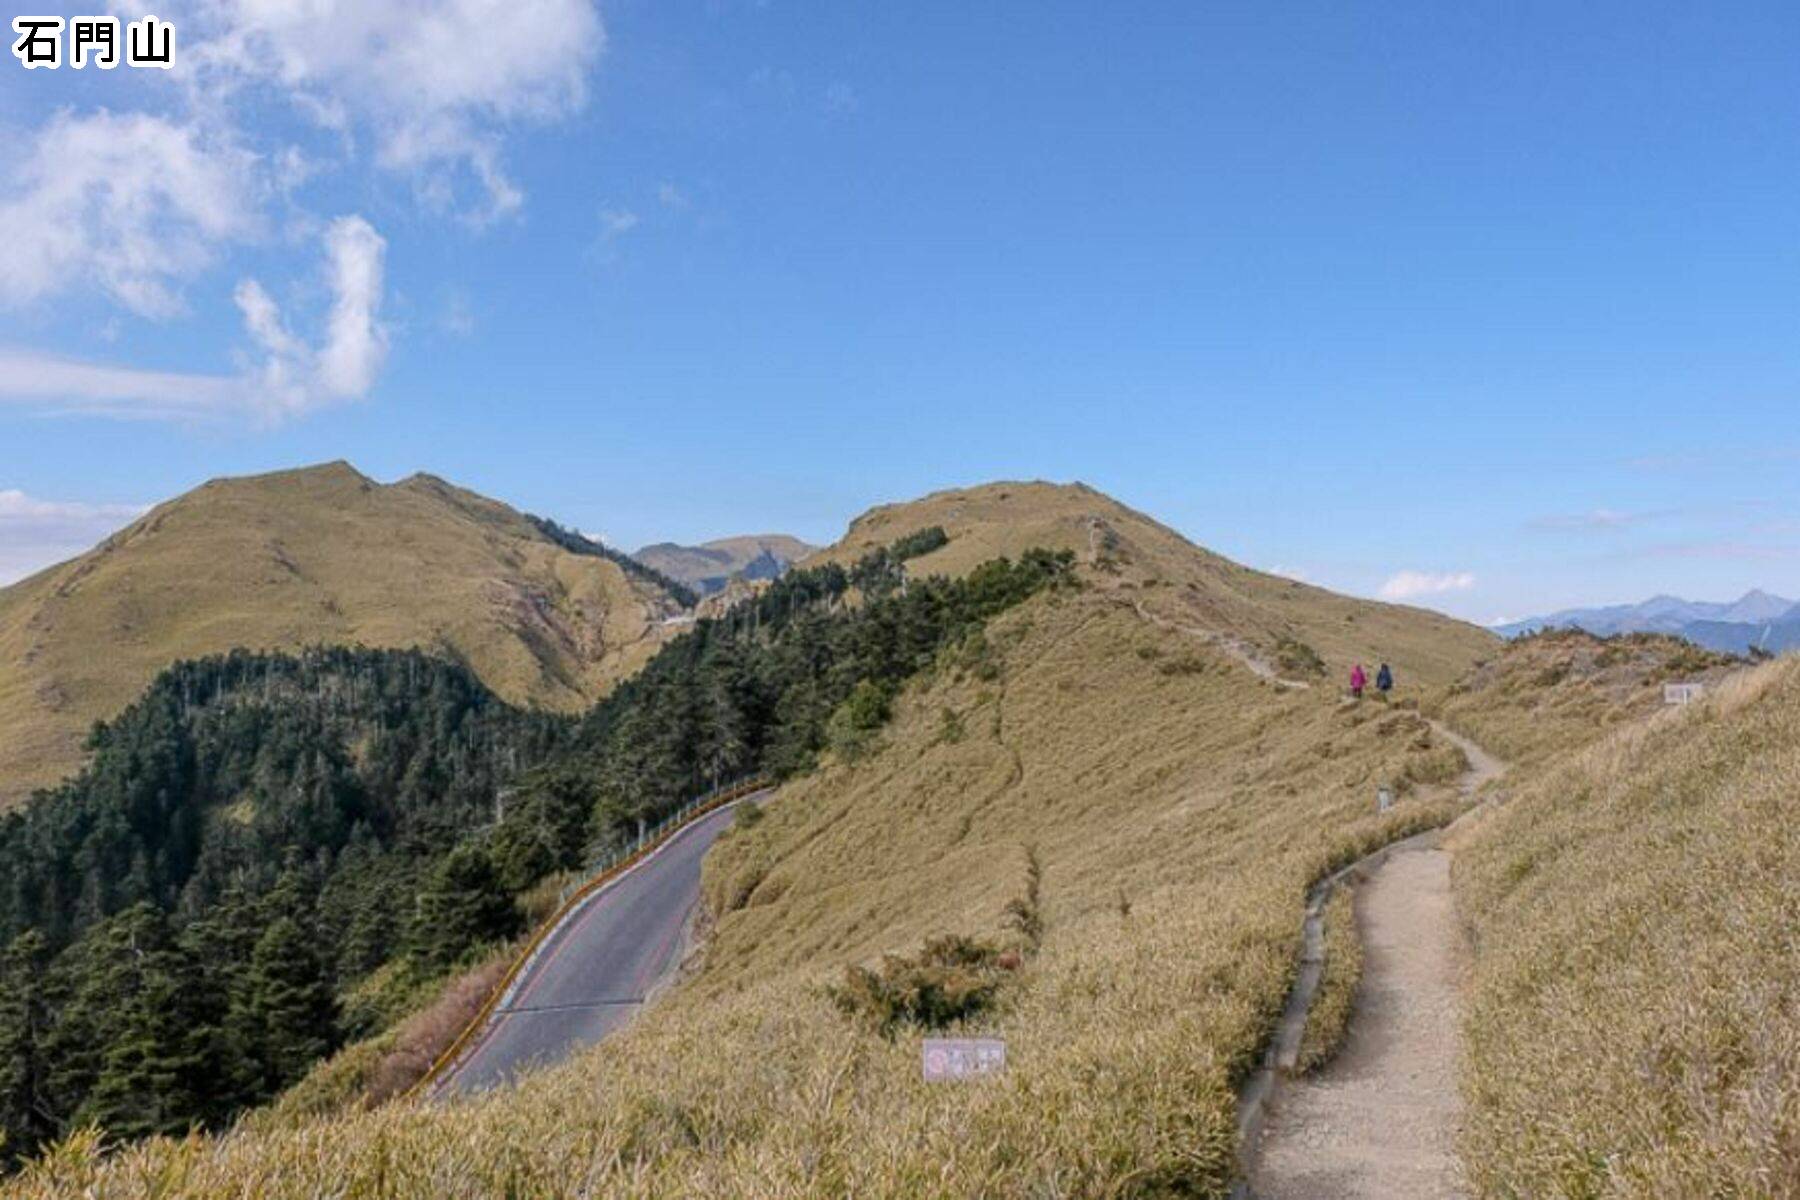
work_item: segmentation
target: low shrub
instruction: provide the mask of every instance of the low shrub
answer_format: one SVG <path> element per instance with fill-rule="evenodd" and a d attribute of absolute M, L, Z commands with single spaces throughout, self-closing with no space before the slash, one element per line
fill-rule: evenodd
<path fill-rule="evenodd" d="M 867 1021 L 887 1035 L 906 1024 L 936 1030 L 978 1015 L 991 1006 L 1001 983 L 1001 951 L 991 943 L 951 933 L 930 939 L 916 956 L 885 955 L 879 968 L 847 966 L 842 983 L 827 989 L 833 1003 L 847 1016 Z"/>

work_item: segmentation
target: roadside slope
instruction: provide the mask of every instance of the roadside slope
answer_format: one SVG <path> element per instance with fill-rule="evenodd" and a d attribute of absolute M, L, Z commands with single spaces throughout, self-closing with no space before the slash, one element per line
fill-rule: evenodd
<path fill-rule="evenodd" d="M 384 487 L 341 463 L 262 476 L 216 480 L 159 507 L 83 556 L 0 591 L 0 809 L 79 766 L 82 740 L 95 720 L 111 718 L 171 662 L 239 648 L 291 650 L 318 644 L 424 649 L 464 661 L 494 690 L 511 701 L 567 711 L 582 707 L 641 665 L 654 650 L 662 618 L 678 608 L 659 588 L 605 558 L 568 552 L 506 506 L 422 474 Z"/>

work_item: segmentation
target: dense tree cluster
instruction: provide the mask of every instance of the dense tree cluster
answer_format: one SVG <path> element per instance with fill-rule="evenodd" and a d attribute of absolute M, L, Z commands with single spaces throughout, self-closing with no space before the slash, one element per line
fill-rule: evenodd
<path fill-rule="evenodd" d="M 24 1015 L 0 1032 L 0 1125 L 10 1151 L 27 1150 L 47 1134 L 94 1120 L 120 1135 L 184 1130 L 275 1094 L 359 1025 L 337 1013 L 337 995 L 369 971 L 409 951 L 436 966 L 503 930 L 414 919 L 430 908 L 433 892 L 461 884 L 437 875 L 438 862 L 496 820 L 495 799 L 505 781 L 545 760 L 569 740 L 570 720 L 519 711 L 497 700 L 462 667 L 416 652 L 327 649 L 291 656 L 242 652 L 173 666 L 115 721 L 95 728 L 89 768 L 0 821 L 0 1006 Z"/>
<path fill-rule="evenodd" d="M 1038 551 L 986 564 L 961 580 L 907 578 L 903 559 L 943 544 L 941 529 L 872 553 L 857 563 L 791 572 L 755 597 L 668 643 L 644 670 L 578 721 L 514 709 L 492 695 L 463 667 L 418 652 L 323 648 L 294 656 L 243 652 L 175 665 L 115 721 L 95 727 L 89 768 L 0 822 L 0 1157 L 22 1153 L 89 1121 L 123 1137 L 214 1125 L 287 1086 L 346 1037 L 366 1033 L 392 1014 L 350 1004 L 355 985 L 385 966 L 425 981 L 520 929 L 515 896 L 553 871 L 583 867 L 700 792 L 750 774 L 802 772 L 827 745 L 853 755 L 880 726 L 901 684 L 998 612 L 1068 578 L 1072 558 Z"/>

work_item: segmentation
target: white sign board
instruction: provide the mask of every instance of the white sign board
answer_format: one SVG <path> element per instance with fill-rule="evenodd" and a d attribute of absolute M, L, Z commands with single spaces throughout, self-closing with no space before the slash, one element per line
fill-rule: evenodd
<path fill-rule="evenodd" d="M 928 1082 L 960 1079 L 997 1072 L 1005 1067 L 1005 1042 L 1000 1039 L 938 1039 L 928 1038 L 923 1041 L 922 1055 L 923 1077 Z"/>
<path fill-rule="evenodd" d="M 1664 701 L 1666 705 L 1684 705 L 1700 698 L 1705 693 L 1705 685 L 1700 683 L 1669 683 L 1664 686 Z"/>

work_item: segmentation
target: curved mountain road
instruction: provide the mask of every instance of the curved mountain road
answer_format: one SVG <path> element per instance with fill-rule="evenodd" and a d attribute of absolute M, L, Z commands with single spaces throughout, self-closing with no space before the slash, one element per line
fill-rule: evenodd
<path fill-rule="evenodd" d="M 483 1091 L 506 1084 L 526 1070 L 559 1062 L 626 1024 L 676 964 L 686 928 L 699 903 L 702 860 L 730 823 L 738 804 L 758 802 L 768 794 L 762 791 L 708 813 L 680 830 L 651 855 L 596 892 L 549 934 L 468 1050 L 430 1089 L 439 1097 Z"/>

